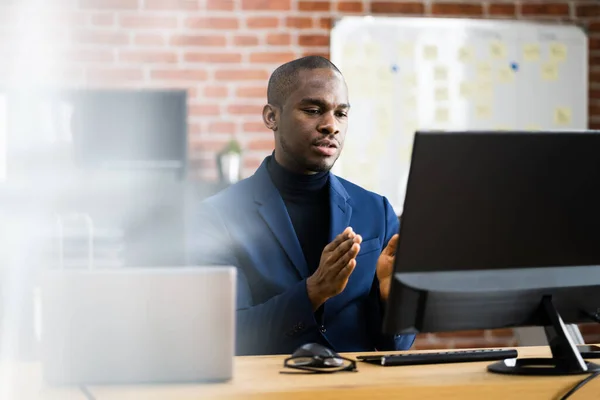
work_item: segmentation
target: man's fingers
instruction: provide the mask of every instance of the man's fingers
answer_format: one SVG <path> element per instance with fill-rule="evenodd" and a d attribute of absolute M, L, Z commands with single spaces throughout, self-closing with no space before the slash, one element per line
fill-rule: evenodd
<path fill-rule="evenodd" d="M 332 252 L 333 251 L 342 244 L 346 240 L 354 236 L 355 234 L 352 229 L 351 227 L 347 227 L 344 231 L 336 236 L 332 242 L 327 245 L 324 249 L 324 251 L 328 252 Z"/>
<path fill-rule="evenodd" d="M 334 265 L 352 248 L 353 244 L 358 240 L 354 237 L 346 240 L 334 250 L 330 255 L 327 260 L 330 265 Z"/>
<path fill-rule="evenodd" d="M 351 260 L 355 258 L 360 250 L 360 243 L 353 243 L 346 253 L 342 255 L 332 267 L 336 274 L 340 272 Z"/>
<path fill-rule="evenodd" d="M 384 253 L 390 256 L 394 256 L 396 254 L 396 250 L 399 237 L 399 234 L 394 234 L 388 243 L 388 244 L 384 250 Z"/>
<path fill-rule="evenodd" d="M 337 277 L 340 279 L 348 279 L 354 270 L 356 266 L 356 260 L 357 259 L 353 258 L 352 259 L 348 261 L 340 271 Z"/>

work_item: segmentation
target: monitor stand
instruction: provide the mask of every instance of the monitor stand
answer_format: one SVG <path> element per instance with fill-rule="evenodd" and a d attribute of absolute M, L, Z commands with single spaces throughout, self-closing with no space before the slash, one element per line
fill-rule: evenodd
<path fill-rule="evenodd" d="M 577 347 L 573 342 L 567 331 L 566 327 L 559 314 L 552 302 L 551 296 L 543 296 L 539 311 L 542 319 L 546 335 L 552 354 L 552 358 L 519 358 L 510 360 L 506 360 L 494 363 L 488 366 L 488 371 L 495 373 L 521 375 L 544 375 L 548 376 L 584 374 L 592 373 L 600 370 L 600 366 L 590 362 L 586 362 L 582 357 Z"/>

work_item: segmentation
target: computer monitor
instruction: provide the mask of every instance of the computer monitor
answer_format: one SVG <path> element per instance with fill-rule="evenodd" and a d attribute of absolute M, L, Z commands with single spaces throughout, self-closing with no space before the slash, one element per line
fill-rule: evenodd
<path fill-rule="evenodd" d="M 556 132 L 421 132 L 416 132 L 388 306 L 383 325 L 384 332 L 394 334 L 540 326 L 544 326 L 553 357 L 535 360 L 517 359 L 516 363 L 502 362 L 490 365 L 488 369 L 493 372 L 519 374 L 565 374 L 588 373 L 600 367 L 584 361 L 565 329 L 565 323 L 582 323 L 600 319 L 600 131 Z"/>

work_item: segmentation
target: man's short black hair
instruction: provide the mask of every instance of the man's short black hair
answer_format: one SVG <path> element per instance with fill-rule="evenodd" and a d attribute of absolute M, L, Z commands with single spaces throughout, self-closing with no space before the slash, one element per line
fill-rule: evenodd
<path fill-rule="evenodd" d="M 283 106 L 291 90 L 291 88 L 298 84 L 297 79 L 299 71 L 304 70 L 310 70 L 322 68 L 326 68 L 331 69 L 341 74 L 338 68 L 330 61 L 324 57 L 312 55 L 304 57 L 291 61 L 280 66 L 271 74 L 268 84 L 267 93 L 267 100 L 270 105 Z"/>

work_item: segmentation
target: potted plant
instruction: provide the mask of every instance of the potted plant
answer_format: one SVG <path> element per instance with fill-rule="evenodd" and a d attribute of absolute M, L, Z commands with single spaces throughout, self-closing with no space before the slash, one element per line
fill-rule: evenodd
<path fill-rule="evenodd" d="M 218 168 L 220 181 L 226 183 L 235 183 L 240 179 L 241 173 L 241 155 L 242 151 L 241 146 L 236 139 L 231 139 L 222 151 L 217 154 L 217 166 Z"/>

